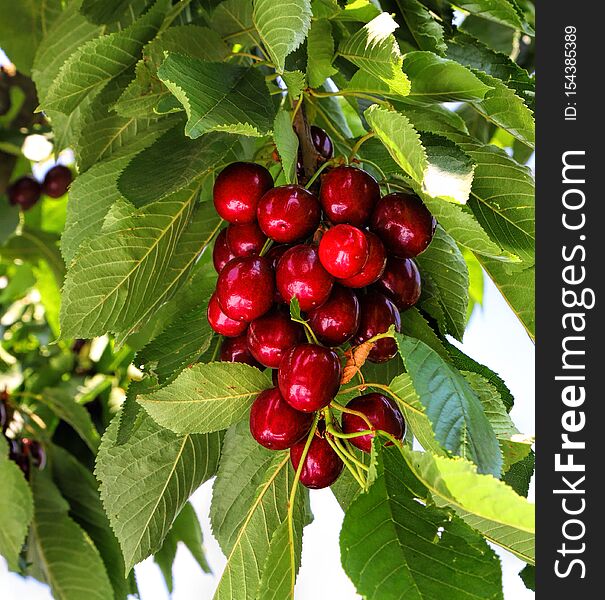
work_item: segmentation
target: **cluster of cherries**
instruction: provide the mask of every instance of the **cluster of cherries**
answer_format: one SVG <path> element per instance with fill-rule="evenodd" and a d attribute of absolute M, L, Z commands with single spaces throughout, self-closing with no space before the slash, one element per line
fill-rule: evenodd
<path fill-rule="evenodd" d="M 218 276 L 216 289 L 209 302 L 207 317 L 212 329 L 224 337 L 219 359 L 273 369 L 274 388 L 262 392 L 252 404 L 249 427 L 254 438 L 264 447 L 275 450 L 290 449 L 291 462 L 297 470 L 317 411 L 321 416 L 301 470 L 300 482 L 311 488 L 329 487 L 341 473 L 344 464 L 331 436 L 336 430 L 359 437 L 346 436 L 352 445 L 367 453 L 377 429 L 401 440 L 405 429 L 403 417 L 395 402 L 379 393 L 371 393 L 355 398 L 344 407 L 341 425 L 333 421 L 328 407 L 338 394 L 343 374 L 341 359 L 335 348 L 349 343 L 353 348 L 391 329 L 400 330 L 400 312 L 414 305 L 420 296 L 421 276 L 412 258 L 428 248 L 437 223 L 417 195 L 394 193 L 381 197 L 379 185 L 369 173 L 352 166 L 337 166 L 323 171 L 318 195 L 299 185 L 275 186 L 270 172 L 259 164 L 238 162 L 227 166 L 216 179 L 212 196 L 217 213 L 230 224 L 218 234 L 212 256 Z M 386 336 L 375 341 L 367 359 L 374 362 L 386 362 L 398 352 L 394 338 Z M 287 304 L 296 297 L 305 325 L 291 319 Z M 317 150 L 327 158 L 332 151 L 322 136 L 313 135 Z"/>
<path fill-rule="evenodd" d="M 48 170 L 41 184 L 33 177 L 29 175 L 22 176 L 16 180 L 8 187 L 7 192 L 8 198 L 11 205 L 19 206 L 21 210 L 26 211 L 32 208 L 39 200 L 42 193 L 54 199 L 59 198 L 65 194 L 72 181 L 72 173 L 70 169 L 63 165 L 56 165 Z"/>
<path fill-rule="evenodd" d="M 17 439 L 7 437 L 6 433 L 10 424 L 11 418 L 11 413 L 8 405 L 9 395 L 5 389 L 0 392 L 0 424 L 2 431 L 9 445 L 9 458 L 17 464 L 24 474 L 29 479 L 30 469 L 32 465 L 37 468 L 43 469 L 46 463 L 46 454 L 41 444 L 37 441 L 26 437 Z"/>

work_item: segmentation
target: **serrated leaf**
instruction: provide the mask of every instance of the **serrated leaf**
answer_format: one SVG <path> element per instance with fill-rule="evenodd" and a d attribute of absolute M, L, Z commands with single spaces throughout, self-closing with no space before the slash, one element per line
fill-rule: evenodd
<path fill-rule="evenodd" d="M 397 4 L 408 28 L 420 50 L 432 51 L 440 55 L 444 54 L 448 47 L 444 40 L 444 31 L 442 26 L 422 3 L 417 0 L 397 0 Z"/>
<path fill-rule="evenodd" d="M 531 451 L 526 458 L 512 465 L 503 477 L 503 481 L 515 490 L 516 493 L 527 498 L 529 491 L 530 485 L 535 469 L 535 455 L 533 451 Z"/>
<path fill-rule="evenodd" d="M 253 21 L 253 4 L 252 0 L 225 0 L 218 5 L 212 14 L 211 19 L 211 27 L 219 33 L 223 39 L 233 44 L 240 44 L 246 48 L 259 44 L 259 35 L 255 28 Z"/>
<path fill-rule="evenodd" d="M 197 364 L 181 373 L 173 383 L 159 390 L 137 397 L 137 401 L 157 423 L 177 433 L 204 433 L 225 429 L 245 417 L 255 397 L 262 391 L 272 386 L 268 377 L 257 369 L 248 365 L 238 363 L 216 362 L 205 364 Z"/>
<path fill-rule="evenodd" d="M 317 19 L 312 22 L 307 41 L 307 76 L 310 87 L 316 88 L 322 85 L 327 78 L 335 74 L 337 71 L 332 65 L 334 58 L 334 40 L 330 21 L 326 19 Z"/>
<path fill-rule="evenodd" d="M 290 0 L 284 3 L 277 3 L 271 0 L 253 0 L 253 20 L 263 45 L 267 51 L 278 72 L 283 72 L 286 57 L 303 43 L 311 24 L 311 0 Z"/>
<path fill-rule="evenodd" d="M 448 353 L 442 342 L 426 320 L 416 307 L 412 307 L 401 313 L 401 333 L 420 340 L 435 351 L 446 361 L 450 360 Z"/>
<path fill-rule="evenodd" d="M 140 380 L 134 380 L 129 383 L 126 392 L 126 397 L 117 418 L 118 422 L 116 441 L 116 445 L 121 445 L 127 442 L 135 430 L 145 421 L 146 413 L 136 401 L 136 396 L 158 388 L 159 384 L 156 378 L 152 377 L 145 377 Z"/>
<path fill-rule="evenodd" d="M 531 35 L 533 34 L 533 30 L 527 23 L 520 9 L 515 0 L 462 0 L 451 3 L 476 16 L 493 21 L 502 25 L 523 31 Z"/>
<path fill-rule="evenodd" d="M 307 86 L 305 74 L 300 70 L 295 70 L 291 71 L 284 71 L 281 76 L 288 90 L 288 93 L 291 98 L 295 99 L 299 98 L 304 90 Z"/>
<path fill-rule="evenodd" d="M 286 183 L 294 183 L 296 180 L 296 170 L 298 158 L 299 139 L 293 129 L 290 113 L 284 110 L 280 110 L 276 116 L 274 126 L 273 136 L 282 164 Z"/>
<path fill-rule="evenodd" d="M 162 82 L 158 79 L 148 63 L 143 59 L 138 61 L 135 70 L 135 78 L 129 83 L 111 109 L 119 115 L 123 117 L 133 117 L 137 118 L 148 117 L 152 115 L 157 116 L 155 109 L 160 100 L 168 96 L 172 97 L 167 89 Z"/>
<path fill-rule="evenodd" d="M 83 0 L 82 4 L 81 11 L 92 23 L 101 24 L 105 24 L 112 23 L 118 20 L 123 14 L 133 0 Z"/>
<path fill-rule="evenodd" d="M 171 432 L 158 426 L 147 416 L 124 445 L 116 445 L 118 417 L 115 417 L 105 433 L 97 457 L 95 474 L 100 482 L 101 497 L 108 517 L 121 546 L 127 571 L 140 561 L 159 550 L 175 519 L 191 494 L 205 481 L 215 474 L 218 464 L 222 436 L 220 432 L 207 435 L 193 435 L 177 436 Z"/>

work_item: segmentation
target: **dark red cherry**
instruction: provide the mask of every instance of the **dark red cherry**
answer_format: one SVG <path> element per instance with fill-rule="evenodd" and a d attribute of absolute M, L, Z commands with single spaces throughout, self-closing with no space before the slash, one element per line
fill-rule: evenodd
<path fill-rule="evenodd" d="M 323 236 L 319 245 L 319 255 L 323 266 L 334 277 L 345 279 L 360 273 L 369 257 L 369 243 L 364 232 L 356 227 L 346 224 L 339 224 L 329 229 Z"/>
<path fill-rule="evenodd" d="M 331 292 L 333 284 L 333 278 L 321 265 L 318 252 L 315 247 L 301 244 L 293 247 L 284 253 L 278 264 L 276 272 L 276 283 L 278 291 L 288 304 L 293 297 L 297 297 L 301 311 L 308 311 L 324 303 L 328 298 Z"/>
<path fill-rule="evenodd" d="M 403 416 L 400 410 L 393 400 L 379 393 L 371 393 L 355 398 L 347 404 L 347 408 L 363 413 L 367 418 L 374 428 L 387 432 L 397 439 L 402 439 L 405 431 L 405 424 Z M 361 417 L 348 413 L 343 413 L 342 422 L 343 432 L 349 434 L 368 430 L 368 425 Z M 367 453 L 371 453 L 372 440 L 374 433 L 349 439 L 354 446 Z M 387 445 L 392 445 L 392 442 L 387 442 Z"/>
<path fill-rule="evenodd" d="M 310 445 L 301 470 L 300 481 L 305 487 L 313 489 L 321 489 L 332 485 L 338 478 L 343 470 L 344 464 L 336 452 L 335 452 L 326 439 L 315 435 Z M 304 438 L 290 449 L 290 456 L 292 465 L 295 471 L 298 469 L 306 443 Z"/>
<path fill-rule="evenodd" d="M 240 224 L 232 224 L 227 227 L 226 240 L 228 246 L 231 251 L 236 257 L 245 256 L 259 255 L 267 239 L 256 223 L 242 223 Z"/>
<path fill-rule="evenodd" d="M 247 323 L 242 321 L 237 321 L 228 317 L 222 310 L 219 304 L 216 292 L 211 296 L 211 298 L 208 305 L 207 314 L 208 321 L 212 329 L 219 334 L 228 337 L 236 337 L 244 333 L 247 327 Z"/>
<path fill-rule="evenodd" d="M 67 167 L 63 165 L 56 165 L 47 171 L 42 184 L 42 191 L 48 196 L 52 198 L 59 198 L 66 193 L 73 178 L 71 170 Z"/>
<path fill-rule="evenodd" d="M 386 250 L 380 239 L 374 234 L 370 232 L 365 233 L 369 248 L 367 261 L 359 273 L 348 278 L 339 280 L 342 285 L 353 288 L 363 288 L 375 282 L 382 274 L 385 268 L 387 260 Z"/>
<path fill-rule="evenodd" d="M 421 278 L 418 268 L 412 259 L 403 259 L 390 256 L 387 260 L 387 264 L 384 272 L 375 285 L 376 289 L 391 299 L 400 311 L 405 310 L 415 305 L 419 298 L 421 293 Z"/>
<path fill-rule="evenodd" d="M 289 316 L 280 310 L 274 310 L 251 322 L 247 334 L 248 347 L 255 359 L 265 366 L 271 368 L 278 368 L 285 352 L 300 342 L 303 336 L 302 327 L 291 320 Z"/>
<path fill-rule="evenodd" d="M 225 228 L 219 232 L 215 241 L 213 252 L 213 262 L 216 272 L 220 274 L 220 273 L 226 264 L 236 256 L 233 253 L 230 249 L 227 242 L 227 229 Z"/>
<path fill-rule="evenodd" d="M 401 193 L 393 193 L 385 196 L 378 202 L 372 214 L 370 226 L 373 231 L 377 233 L 387 248 L 393 255 L 403 258 L 413 258 L 425 250 L 432 240 L 437 224 L 435 219 L 418 196 Z"/>
<path fill-rule="evenodd" d="M 24 211 L 28 210 L 34 206 L 39 200 L 41 193 L 41 187 L 37 180 L 30 176 L 23 176 L 16 180 L 8 187 L 7 192 L 8 199 L 11 205 L 19 206 Z"/>
<path fill-rule="evenodd" d="M 278 369 L 272 369 L 272 373 L 271 371 L 272 377 L 272 381 L 275 387 L 278 387 Z"/>
<path fill-rule="evenodd" d="M 27 438 L 22 438 L 21 442 L 23 455 L 28 459 L 30 459 L 32 464 L 39 469 L 43 469 L 46 464 L 46 455 L 43 447 L 38 441 Z"/>
<path fill-rule="evenodd" d="M 255 440 L 261 445 L 272 450 L 283 450 L 292 447 L 309 433 L 313 420 L 313 415 L 295 410 L 286 402 L 277 387 L 261 392 L 252 405 L 250 413 L 250 431 Z"/>
<path fill-rule="evenodd" d="M 363 170 L 348 166 L 342 166 L 331 170 L 321 177 L 320 201 L 324 211 L 332 223 L 346 223 L 360 227 L 368 221 L 373 210 L 380 197 L 380 189 L 375 179 Z"/>
<path fill-rule="evenodd" d="M 401 322 L 400 315 L 394 303 L 381 293 L 374 291 L 370 291 L 364 296 L 360 298 L 360 324 L 357 334 L 353 340 L 356 345 L 366 341 L 378 334 L 387 332 L 390 326 L 394 325 L 397 332 L 401 331 Z M 397 354 L 397 346 L 395 340 L 391 338 L 383 338 L 376 342 L 368 357 L 370 361 L 379 363 L 388 361 Z"/>
<path fill-rule="evenodd" d="M 338 356 L 333 350 L 313 344 L 304 343 L 293 347 L 285 353 L 279 367 L 278 381 L 280 390 L 286 401 L 295 409 L 305 412 L 312 412 L 323 408 L 329 404 L 336 395 L 340 386 L 342 367 Z"/>
<path fill-rule="evenodd" d="M 227 316 L 238 321 L 250 322 L 266 313 L 272 306 L 275 292 L 274 273 L 269 260 L 263 257 L 255 257 L 250 256 L 235 258 L 226 265 L 220 274 L 217 281 L 217 297 L 221 308 Z"/>
<path fill-rule="evenodd" d="M 265 256 L 270 260 L 274 271 L 276 271 L 279 261 L 285 252 L 293 246 L 285 244 L 283 245 L 276 245 L 272 246 Z M 277 304 L 287 304 L 281 295 L 276 285 L 274 300 Z"/>
<path fill-rule="evenodd" d="M 250 351 L 247 344 L 247 334 L 245 333 L 236 337 L 224 339 L 221 345 L 220 352 L 220 360 L 224 362 L 234 362 L 246 364 L 257 368 L 262 369 L 263 367 L 253 356 Z"/>
<path fill-rule="evenodd" d="M 328 135 L 325 130 L 317 126 L 313 125 L 310 128 L 311 137 L 315 148 L 322 158 L 326 160 L 333 158 L 333 144 L 331 139 Z"/>
<path fill-rule="evenodd" d="M 273 187 L 273 179 L 268 170 L 262 166 L 254 163 L 238 162 L 229 165 L 219 174 L 214 185 L 213 194 L 214 205 L 219 215 L 226 220 L 232 223 L 250 223 L 256 221 L 256 211 L 259 200 L 266 191 Z"/>
<path fill-rule="evenodd" d="M 329 346 L 339 346 L 353 337 L 357 331 L 359 324 L 359 317 L 360 313 L 359 302 L 355 293 L 350 289 L 335 285 L 329 298 L 325 303 L 307 313 L 309 324 L 320 342 Z"/>
<path fill-rule="evenodd" d="M 289 243 L 303 240 L 313 233 L 319 224 L 321 216 L 321 210 L 319 202 L 316 196 L 301 186 L 293 185 L 286 185 L 269 190 L 260 200 L 257 210 L 257 216 L 260 228 L 269 237 L 279 243 Z"/>

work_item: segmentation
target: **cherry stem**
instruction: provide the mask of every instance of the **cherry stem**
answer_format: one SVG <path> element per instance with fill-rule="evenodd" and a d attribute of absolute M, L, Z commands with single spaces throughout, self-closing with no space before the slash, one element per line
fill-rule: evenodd
<path fill-rule="evenodd" d="M 356 391 L 363 391 L 369 388 L 380 389 L 388 394 L 399 403 L 403 404 L 409 410 L 420 415 L 425 416 L 425 413 L 421 410 L 403 400 L 394 393 L 389 387 L 382 384 L 372 382 L 368 383 L 366 383 L 359 385 L 350 387 L 343 390 L 339 391 L 339 395 L 350 393 Z"/>
<path fill-rule="evenodd" d="M 351 414 L 356 416 L 360 418 L 365 422 L 369 429 L 373 431 L 374 428 L 369 420 L 365 414 L 359 411 L 354 410 L 346 407 L 333 400 L 330 404 L 330 407 L 341 412 Z M 354 389 L 353 387 L 348 389 Z"/>
<path fill-rule="evenodd" d="M 210 362 L 214 362 L 217 357 L 222 340 L 222 336 L 218 336 L 212 356 Z"/>
<path fill-rule="evenodd" d="M 366 484 L 358 472 L 354 469 L 349 460 L 351 457 L 346 455 L 340 447 L 336 443 L 336 439 L 326 436 L 325 440 L 326 439 L 332 448 L 341 459 L 354 478 L 363 490 L 367 489 L 366 488 Z"/>
<path fill-rule="evenodd" d="M 250 53 L 244 52 L 232 52 L 229 56 L 228 58 L 240 57 L 244 57 L 252 59 L 258 62 L 265 62 L 263 58 Z"/>
<path fill-rule="evenodd" d="M 351 96 L 356 98 L 365 99 L 380 105 L 390 108 L 391 105 L 386 101 L 378 98 L 366 93 L 353 90 L 339 90 L 335 92 L 319 92 L 309 87 L 309 92 L 312 96 L 320 98 L 325 97 Z"/>
<path fill-rule="evenodd" d="M 358 154 L 359 150 L 364 143 L 368 140 L 375 136 L 375 134 L 372 130 L 359 139 L 354 145 L 351 150 L 350 154 L 349 159 L 350 160 Z"/>
<path fill-rule="evenodd" d="M 338 162 L 333 159 L 326 162 L 320 166 L 312 177 L 311 177 L 304 188 L 309 189 L 325 169 L 332 166 Z"/>
<path fill-rule="evenodd" d="M 326 431 L 328 431 L 335 437 L 342 439 L 352 439 L 363 436 L 368 435 L 372 435 L 376 432 L 370 429 L 366 430 L 358 431 L 359 432 L 346 433 L 340 432 L 333 428 L 327 426 Z"/>
<path fill-rule="evenodd" d="M 271 238 L 267 238 L 266 242 L 264 243 L 263 247 L 260 252 L 259 255 L 261 257 L 265 256 L 272 246 L 273 246 L 274 242 Z"/>
<path fill-rule="evenodd" d="M 303 325 L 308 342 L 317 345 L 321 345 L 318 340 L 315 334 L 310 326 L 308 322 L 303 319 L 298 319 L 291 316 L 292 321 Z"/>
<path fill-rule="evenodd" d="M 293 110 L 291 118 L 291 122 L 293 123 L 300 108 L 302 104 L 304 97 L 302 93 L 296 102 L 296 103 Z"/>

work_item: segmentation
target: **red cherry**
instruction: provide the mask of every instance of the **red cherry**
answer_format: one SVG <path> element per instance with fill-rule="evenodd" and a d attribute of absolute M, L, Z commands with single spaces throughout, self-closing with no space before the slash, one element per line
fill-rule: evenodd
<path fill-rule="evenodd" d="M 266 254 L 267 259 L 270 260 L 274 271 L 276 271 L 279 261 L 285 252 L 293 246 L 290 245 L 273 245 L 270 249 Z M 281 295 L 276 285 L 274 299 L 275 303 L 280 304 L 288 304 Z"/>
<path fill-rule="evenodd" d="M 217 297 L 221 308 L 227 316 L 238 321 L 250 322 L 266 313 L 272 306 L 275 292 L 274 273 L 270 263 L 265 257 L 237 257 L 226 265 L 220 274 L 217 281 Z"/>
<path fill-rule="evenodd" d="M 253 321 L 248 328 L 247 339 L 248 348 L 256 360 L 265 366 L 271 368 L 278 368 L 284 353 L 301 341 L 303 332 L 301 326 L 291 320 L 289 316 L 278 310 L 275 310 Z"/>
<path fill-rule="evenodd" d="M 216 291 L 211 297 L 208 305 L 207 314 L 208 321 L 212 329 L 219 334 L 228 337 L 236 337 L 242 334 L 247 329 L 247 323 L 242 321 L 237 321 L 228 317 L 222 310 L 219 304 Z"/>
<path fill-rule="evenodd" d="M 261 392 L 252 405 L 250 413 L 250 431 L 255 440 L 261 445 L 272 450 L 283 450 L 291 447 L 305 437 L 309 433 L 313 420 L 313 414 L 299 412 L 293 408 L 285 401 L 277 387 Z"/>
<path fill-rule="evenodd" d="M 232 224 L 227 227 L 226 240 L 228 246 L 231 251 L 236 257 L 245 256 L 259 255 L 267 239 L 256 223 L 242 223 L 240 224 Z"/>
<path fill-rule="evenodd" d="M 398 439 L 402 439 L 405 431 L 405 423 L 402 413 L 393 400 L 378 393 L 371 393 L 355 398 L 347 404 L 347 408 L 363 413 L 375 429 L 383 430 Z M 361 417 L 348 413 L 343 413 L 342 422 L 343 432 L 348 434 L 368 430 L 368 425 Z M 354 446 L 367 453 L 371 453 L 372 439 L 375 433 L 349 439 Z M 391 441 L 386 445 L 392 445 Z"/>
<path fill-rule="evenodd" d="M 403 258 L 413 258 L 425 250 L 432 240 L 437 224 L 434 218 L 418 196 L 401 193 L 392 193 L 382 198 L 376 206 L 372 214 L 370 226 L 374 232 L 378 234 L 389 251 L 396 256 Z"/>
<path fill-rule="evenodd" d="M 353 337 L 358 330 L 360 313 L 359 302 L 356 295 L 352 290 L 336 285 L 327 301 L 319 307 L 309 311 L 307 315 L 309 324 L 320 342 L 329 346 L 339 346 Z"/>
<path fill-rule="evenodd" d="M 302 240 L 312 234 L 319 224 L 321 216 L 321 210 L 319 202 L 316 196 L 301 186 L 293 185 L 286 185 L 269 190 L 260 200 L 257 210 L 257 216 L 260 227 L 267 236 L 279 243 L 289 243 Z"/>
<path fill-rule="evenodd" d="M 302 244 L 293 247 L 284 253 L 278 264 L 276 272 L 276 285 L 281 296 L 288 302 L 294 297 L 298 299 L 301 311 L 307 311 L 320 305 L 328 299 L 333 285 L 333 278 L 321 265 L 317 249 L 311 246 Z"/>
<path fill-rule="evenodd" d="M 332 485 L 338 478 L 343 470 L 344 464 L 340 458 L 330 445 L 326 439 L 315 435 L 312 440 L 310 445 L 301 470 L 300 481 L 305 487 L 313 489 L 321 489 Z M 292 465 L 295 471 L 297 470 L 306 444 L 306 440 L 302 440 L 290 449 L 290 456 Z"/>
<path fill-rule="evenodd" d="M 331 159 L 333 155 L 333 144 L 331 139 L 328 135 L 325 130 L 317 126 L 313 125 L 310 128 L 311 137 L 315 148 L 322 158 L 326 160 Z"/>
<path fill-rule="evenodd" d="M 227 229 L 225 228 L 219 232 L 215 241 L 213 252 L 213 262 L 216 272 L 220 274 L 220 273 L 226 264 L 235 257 L 235 256 L 229 247 L 227 241 Z"/>
<path fill-rule="evenodd" d="M 340 386 L 342 367 L 338 356 L 333 350 L 313 344 L 304 343 L 293 347 L 285 353 L 279 367 L 278 380 L 280 390 L 286 401 L 294 408 L 303 412 L 312 412 L 323 408 L 329 404 L 336 395 Z"/>
<path fill-rule="evenodd" d="M 332 223 L 348 223 L 359 227 L 364 225 L 369 219 L 373 209 L 380 197 L 380 187 L 374 178 L 363 170 L 348 166 L 342 166 L 331 170 L 322 177 L 321 182 L 320 200 L 324 211 Z"/>
<path fill-rule="evenodd" d="M 353 226 L 346 224 L 340 224 L 331 228 L 323 235 L 319 247 L 319 255 L 323 266 L 333 276 L 344 279 L 352 277 L 361 271 L 369 257 L 369 244 L 363 231 Z"/>
<path fill-rule="evenodd" d="M 366 236 L 369 248 L 367 261 L 359 273 L 346 279 L 342 279 L 338 282 L 347 287 L 356 288 L 363 288 L 375 282 L 382 274 L 385 268 L 387 260 L 386 251 L 382 242 L 376 235 L 370 232 L 366 232 Z"/>
<path fill-rule="evenodd" d="M 256 211 L 259 200 L 266 191 L 273 187 L 273 180 L 269 171 L 260 165 L 253 163 L 237 162 L 229 165 L 219 174 L 214 185 L 213 194 L 214 205 L 219 215 L 226 220 L 232 223 L 250 223 L 256 221 Z"/>
<path fill-rule="evenodd" d="M 401 331 L 401 321 L 399 313 L 392 301 L 379 292 L 371 291 L 366 295 L 360 298 L 360 325 L 354 340 L 356 345 L 366 341 L 378 334 L 387 332 L 390 326 L 394 325 L 397 332 Z M 379 363 L 388 361 L 397 354 L 397 346 L 395 340 L 391 338 L 383 338 L 376 342 L 368 357 L 370 361 Z"/>
<path fill-rule="evenodd" d="M 63 165 L 56 165 L 47 171 L 42 184 L 42 191 L 48 196 L 52 198 L 59 198 L 66 193 L 73 178 L 71 170 L 67 167 Z"/>
<path fill-rule="evenodd" d="M 31 459 L 32 464 L 39 469 L 43 469 L 46 464 L 46 455 L 44 449 L 38 441 L 27 438 L 22 438 L 21 442 L 22 446 L 22 452 L 25 457 Z"/>
<path fill-rule="evenodd" d="M 245 333 L 236 337 L 224 339 L 221 345 L 220 352 L 220 360 L 224 362 L 234 362 L 246 364 L 261 369 L 264 367 L 252 356 L 247 344 L 247 334 Z"/>
<path fill-rule="evenodd" d="M 386 269 L 375 285 L 376 290 L 382 293 L 391 299 L 400 311 L 406 310 L 416 304 L 421 294 L 421 277 L 417 266 L 412 259 L 404 259 L 393 257 L 388 257 L 387 262 Z"/>
<path fill-rule="evenodd" d="M 10 204 L 19 206 L 22 210 L 26 211 L 33 207 L 39 200 L 41 193 L 41 187 L 37 180 L 30 176 L 23 176 L 12 183 L 7 189 L 7 194 Z"/>

